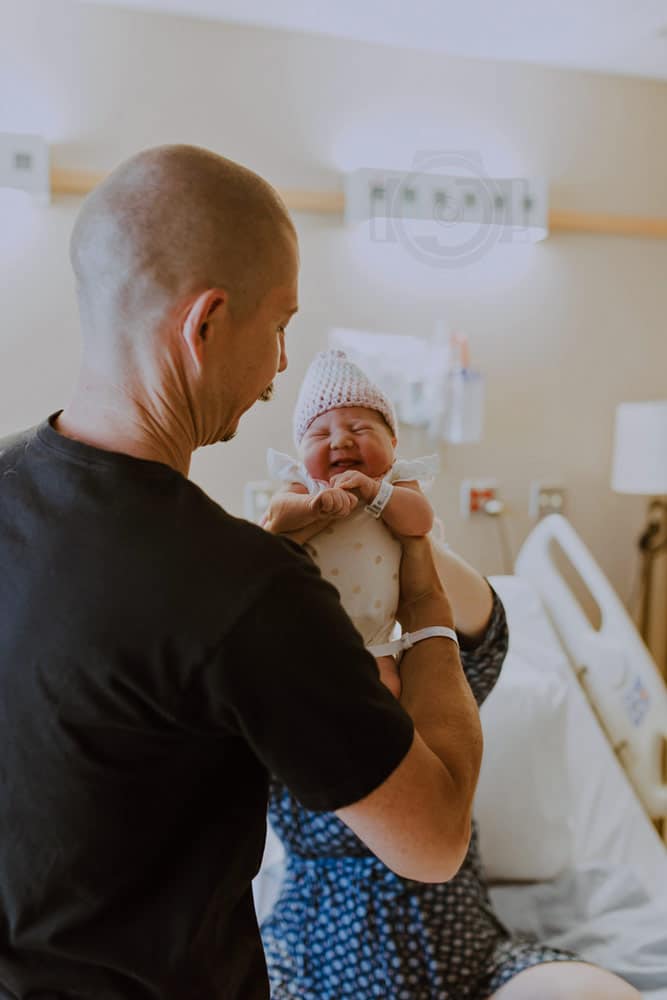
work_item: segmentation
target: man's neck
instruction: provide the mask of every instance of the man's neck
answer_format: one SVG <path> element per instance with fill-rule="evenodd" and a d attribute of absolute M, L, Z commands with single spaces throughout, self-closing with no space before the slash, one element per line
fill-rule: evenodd
<path fill-rule="evenodd" d="M 192 448 L 179 426 L 170 427 L 168 419 L 157 419 L 149 408 L 129 403 L 127 399 L 114 399 L 113 394 L 89 393 L 76 390 L 71 401 L 54 422 L 54 429 L 64 436 L 103 450 L 126 454 L 137 458 L 166 464 L 187 477 L 189 472 Z"/>

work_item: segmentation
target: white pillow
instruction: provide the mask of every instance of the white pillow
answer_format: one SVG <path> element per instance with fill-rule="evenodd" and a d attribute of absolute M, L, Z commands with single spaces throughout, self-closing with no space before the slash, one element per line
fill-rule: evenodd
<path fill-rule="evenodd" d="M 480 829 L 480 847 L 483 863 L 490 881 L 541 881 L 555 877 L 573 865 L 575 856 L 573 818 L 574 808 L 567 750 L 568 681 L 553 667 L 553 650 L 543 647 L 541 664 L 540 646 L 536 645 L 530 660 L 510 649 L 498 683 L 482 707 L 481 716 L 485 742 L 483 761 L 476 798 L 475 813 Z"/>

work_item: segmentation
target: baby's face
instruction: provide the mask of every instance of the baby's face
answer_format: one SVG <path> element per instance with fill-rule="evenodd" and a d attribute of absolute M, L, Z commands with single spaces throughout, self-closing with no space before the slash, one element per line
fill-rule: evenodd
<path fill-rule="evenodd" d="M 396 441 L 383 418 L 377 411 L 362 407 L 343 407 L 330 410 L 317 417 L 309 426 L 301 442 L 300 453 L 307 470 L 314 479 L 329 482 L 332 477 L 349 469 L 359 470 L 372 478 L 382 477 L 393 464 Z"/>

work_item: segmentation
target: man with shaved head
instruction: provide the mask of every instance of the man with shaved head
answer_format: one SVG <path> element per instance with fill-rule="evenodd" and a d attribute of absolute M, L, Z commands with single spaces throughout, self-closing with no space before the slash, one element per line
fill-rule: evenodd
<path fill-rule="evenodd" d="M 71 257 L 77 283 L 83 344 L 81 368 L 69 405 L 36 427 L 0 444 L 0 998 L 14 1000 L 267 1000 L 269 987 L 250 890 L 263 850 L 269 774 L 274 773 L 309 809 L 334 810 L 395 872 L 422 881 L 447 879 L 458 869 L 469 841 L 472 798 L 481 755 L 479 721 L 451 636 L 452 612 L 424 541 L 404 542 L 401 620 L 406 630 L 441 627 L 404 656 L 402 705 L 382 686 L 373 660 L 330 587 L 301 547 L 228 514 L 186 478 L 195 448 L 232 438 L 246 409 L 270 396 L 275 375 L 286 368 L 285 328 L 297 308 L 298 251 L 295 230 L 277 193 L 255 173 L 203 149 L 174 145 L 147 150 L 120 166 L 84 203 L 72 234 Z"/>
<path fill-rule="evenodd" d="M 297 307 L 298 252 L 295 230 L 277 192 L 251 171 L 206 151 L 184 147 L 163 147 L 140 154 L 115 172 L 85 203 L 72 234 L 71 257 L 77 283 L 83 334 L 83 366 L 73 400 L 55 425 L 64 434 L 97 445 L 168 463 L 186 475 L 194 448 L 231 437 L 241 416 L 261 395 L 268 395 L 274 374 L 285 369 L 284 328 Z"/>

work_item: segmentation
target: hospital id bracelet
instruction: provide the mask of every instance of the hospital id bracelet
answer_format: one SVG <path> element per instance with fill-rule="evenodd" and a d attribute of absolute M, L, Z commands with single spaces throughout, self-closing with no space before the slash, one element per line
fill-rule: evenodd
<path fill-rule="evenodd" d="M 392 484 L 383 480 L 375 497 L 372 502 L 367 504 L 365 510 L 375 518 L 379 518 L 382 514 L 393 493 L 394 488 Z"/>
<path fill-rule="evenodd" d="M 459 642 L 455 629 L 443 626 L 424 627 L 411 633 L 406 631 L 400 638 L 384 644 L 367 646 L 369 652 L 376 657 L 391 655 L 404 652 L 422 640 L 433 637 L 442 637 L 451 639 L 459 647 Z"/>
<path fill-rule="evenodd" d="M 408 649 L 418 642 L 431 637 L 443 637 L 451 639 L 459 647 L 459 643 L 457 633 L 453 628 L 442 626 L 432 626 L 423 628 L 411 633 L 404 633 L 400 638 L 402 650 Z"/>

